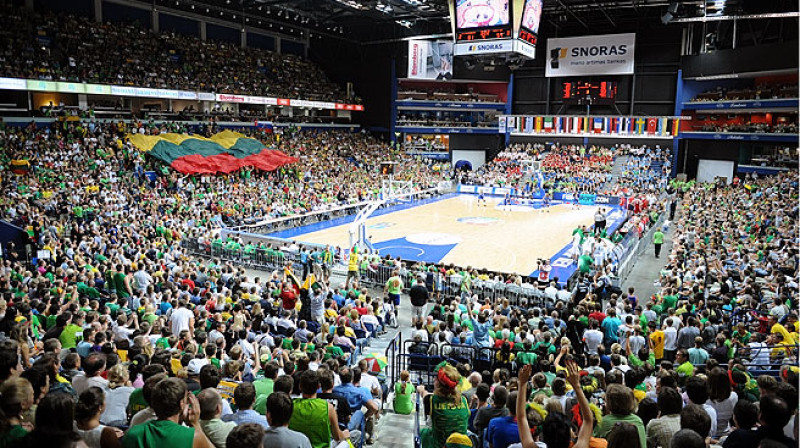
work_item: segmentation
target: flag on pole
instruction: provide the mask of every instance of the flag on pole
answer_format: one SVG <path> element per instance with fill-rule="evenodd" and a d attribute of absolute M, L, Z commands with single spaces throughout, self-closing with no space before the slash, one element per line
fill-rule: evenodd
<path fill-rule="evenodd" d="M 525 132 L 529 134 L 533 132 L 534 128 L 534 117 L 532 116 L 527 116 L 526 119 Z"/>
<path fill-rule="evenodd" d="M 552 132 L 553 126 L 553 117 L 544 117 L 544 128 L 545 132 Z"/>
<path fill-rule="evenodd" d="M 539 116 L 538 115 L 535 119 L 535 129 L 536 133 L 540 133 L 542 129 L 543 123 L 543 117 Z"/>
<path fill-rule="evenodd" d="M 679 118 L 675 118 L 673 122 L 672 132 L 672 136 L 677 136 L 679 132 L 680 128 L 680 120 Z"/>

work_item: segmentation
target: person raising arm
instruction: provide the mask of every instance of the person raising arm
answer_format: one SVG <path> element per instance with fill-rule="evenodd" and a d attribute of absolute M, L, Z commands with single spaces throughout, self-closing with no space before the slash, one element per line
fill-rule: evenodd
<path fill-rule="evenodd" d="M 589 406 L 588 401 L 580 385 L 580 377 L 577 364 L 571 360 L 567 360 L 566 365 L 566 379 L 573 388 L 578 402 L 583 421 L 579 430 L 577 440 L 572 448 L 588 448 L 592 434 L 594 415 Z M 527 418 L 519 418 L 518 423 L 520 440 L 523 448 L 538 448 L 531 433 Z M 520 371 L 519 376 L 519 397 L 527 397 L 527 393 L 528 381 L 530 380 L 532 367 L 529 365 L 524 365 Z M 517 405 L 516 415 L 525 415 L 527 403 L 525 399 L 521 398 L 517 400 Z"/>

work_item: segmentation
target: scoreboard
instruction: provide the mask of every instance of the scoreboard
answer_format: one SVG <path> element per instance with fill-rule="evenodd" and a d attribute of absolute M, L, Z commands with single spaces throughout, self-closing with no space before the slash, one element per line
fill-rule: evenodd
<path fill-rule="evenodd" d="M 610 81 L 571 81 L 563 83 L 563 88 L 562 99 L 565 104 L 573 104 L 584 105 L 588 103 L 598 105 L 610 105 L 615 103 L 617 91 L 617 83 Z"/>

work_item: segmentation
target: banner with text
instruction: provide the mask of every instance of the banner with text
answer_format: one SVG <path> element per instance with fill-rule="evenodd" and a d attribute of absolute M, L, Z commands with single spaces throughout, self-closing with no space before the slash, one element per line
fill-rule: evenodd
<path fill-rule="evenodd" d="M 447 80 L 452 79 L 453 55 L 453 42 L 444 40 L 433 41 L 423 40 L 410 40 L 408 50 L 408 68 L 407 77 L 414 79 L 426 79 Z"/>
<path fill-rule="evenodd" d="M 634 32 L 633 33 L 619 34 L 588 36 L 568 38 L 551 38 L 547 40 L 547 52 L 546 77 L 580 76 L 587 75 L 611 75 L 634 74 L 634 56 L 635 36 Z"/>

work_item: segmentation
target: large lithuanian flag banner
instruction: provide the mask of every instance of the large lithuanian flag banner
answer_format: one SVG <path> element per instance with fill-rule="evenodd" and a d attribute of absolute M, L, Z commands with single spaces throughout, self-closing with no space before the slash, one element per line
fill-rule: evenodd
<path fill-rule="evenodd" d="M 229 173 L 247 166 L 251 166 L 266 171 L 273 171 L 280 167 L 298 160 L 279 151 L 268 149 L 259 141 L 236 132 L 226 130 L 208 138 L 196 135 L 168 133 L 155 136 L 135 134 L 128 134 L 131 143 L 140 150 L 169 164 L 173 169 L 186 174 L 200 174 Z"/>

